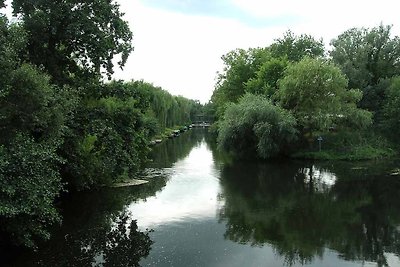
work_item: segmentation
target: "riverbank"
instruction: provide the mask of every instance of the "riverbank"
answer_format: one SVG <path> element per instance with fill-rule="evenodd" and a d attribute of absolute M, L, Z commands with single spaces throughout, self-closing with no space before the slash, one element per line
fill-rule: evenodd
<path fill-rule="evenodd" d="M 349 151 L 342 152 L 344 151 L 327 150 L 319 151 L 303 151 L 297 152 L 291 155 L 290 154 L 290 158 L 296 159 L 300 159 L 309 160 L 309 159 L 316 160 L 348 160 L 352 161 L 363 160 L 367 160 L 384 159 L 393 158 L 397 156 L 397 154 L 394 150 L 386 148 L 360 147 Z"/>
<path fill-rule="evenodd" d="M 148 183 L 150 181 L 138 179 L 132 179 L 130 180 L 125 181 L 117 183 L 116 183 L 110 186 L 111 187 L 116 188 L 123 187 L 136 186 Z"/>
<path fill-rule="evenodd" d="M 336 133 L 331 133 L 316 135 L 319 136 L 312 139 L 316 139 L 310 148 L 302 148 L 290 155 L 290 157 L 296 159 L 329 160 L 348 160 L 352 161 L 363 160 L 371 160 L 396 158 L 398 155 L 398 148 L 381 135 L 373 132 L 340 132 Z"/>
<path fill-rule="evenodd" d="M 153 145 L 157 143 L 161 143 L 162 141 L 167 139 L 170 138 L 179 136 L 179 134 L 186 131 L 191 128 L 191 125 L 187 126 L 175 126 L 171 128 L 165 128 L 163 132 L 158 134 L 153 137 L 151 143 L 149 144 Z"/>

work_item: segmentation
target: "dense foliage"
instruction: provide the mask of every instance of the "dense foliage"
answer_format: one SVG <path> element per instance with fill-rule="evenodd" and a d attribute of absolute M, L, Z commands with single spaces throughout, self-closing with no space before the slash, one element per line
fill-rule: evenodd
<path fill-rule="evenodd" d="M 391 26 L 381 25 L 371 29 L 359 28 L 353 28 L 346 31 L 331 42 L 333 49 L 330 53 L 332 59 L 342 70 L 344 74 L 348 77 L 350 88 L 357 88 L 363 91 L 363 98 L 359 105 L 362 107 L 379 114 L 381 110 L 385 96 L 385 89 L 388 85 L 384 80 L 400 74 L 400 38 L 396 36 L 392 38 Z"/>
<path fill-rule="evenodd" d="M 306 57 L 299 62 L 291 65 L 287 67 L 284 78 L 280 79 L 279 88 L 276 94 L 277 99 L 283 107 L 293 112 L 302 130 L 311 133 L 316 131 L 323 132 L 328 130 L 333 127 L 344 125 L 356 128 L 362 128 L 369 124 L 371 119 L 370 113 L 357 108 L 356 103 L 361 99 L 362 94 L 359 90 L 353 89 L 347 90 L 347 79 L 336 66 L 321 59 L 313 59 Z"/>
<path fill-rule="evenodd" d="M 49 83 L 49 77 L 32 65 L 23 63 L 19 60 L 18 55 L 24 48 L 24 31 L 16 25 L 8 25 L 6 18 L 0 17 L 0 24 L 1 33 L 0 38 L 0 109 L 1 113 L 0 120 L 0 234 L 6 231 L 7 235 L 0 235 L 0 243 L 10 239 L 16 243 L 33 246 L 34 237 L 48 237 L 47 227 L 60 219 L 53 203 L 62 188 L 61 178 L 58 168 L 61 160 L 56 152 L 61 142 L 63 123 L 67 109 L 62 110 L 62 105 L 58 102 L 59 98 L 56 94 L 56 87 Z"/>
<path fill-rule="evenodd" d="M 11 243 L 35 248 L 36 240 L 49 237 L 49 226 L 61 220 L 54 203 L 62 191 L 87 189 L 110 184 L 133 177 L 143 166 L 147 159 L 150 139 L 169 128 L 190 124 L 202 110 L 201 103 L 178 96 L 173 96 L 163 89 L 142 81 L 123 82 L 119 81 L 103 83 L 103 76 L 111 78 L 115 60 L 119 59 L 118 66 L 123 67 L 132 48 L 132 34 L 115 1 L 98 0 L 89 2 L 67 0 L 62 2 L 13 0 L 14 14 L 19 16 L 19 23 L 10 23 L 4 15 L 0 15 L 0 244 Z"/>
<path fill-rule="evenodd" d="M 239 101 L 247 92 L 270 100 L 270 105 L 279 106 L 294 115 L 298 141 L 294 144 L 297 149 L 315 153 L 317 136 L 329 136 L 338 141 L 337 146 L 346 142 L 337 138 L 346 136 L 345 132 L 359 135 L 355 130 L 369 129 L 361 133 L 375 133 L 371 136 L 379 137 L 380 142 L 372 142 L 377 146 L 388 143 L 384 138 L 390 138 L 395 142 L 394 137 L 396 131 L 397 113 L 400 109 L 396 99 L 399 91 L 395 77 L 399 75 L 400 49 L 400 38 L 391 36 L 391 26 L 381 26 L 371 29 L 349 29 L 331 42 L 332 50 L 326 53 L 322 40 L 317 40 L 308 35 L 296 36 L 290 31 L 267 47 L 263 48 L 237 49 L 222 57 L 225 67 L 219 75 L 210 104 L 214 108 L 219 134 L 220 147 L 225 147 L 225 140 L 230 140 L 230 147 L 240 147 L 244 143 L 254 143 L 254 136 L 250 133 L 243 134 L 241 139 L 235 138 L 235 134 L 241 131 L 241 125 L 228 122 L 228 108 Z M 363 157 L 379 157 L 383 155 L 393 155 L 391 149 L 369 146 L 365 149 L 365 140 L 370 140 L 370 137 L 348 138 L 356 142 L 340 149 L 369 151 L 372 153 L 361 153 Z M 246 120 L 256 120 L 258 115 L 252 114 L 254 118 Z M 260 157 L 265 157 L 265 155 L 253 152 Z M 239 118 L 243 114 L 236 114 Z M 265 144 L 266 151 L 269 145 Z M 228 131 L 231 136 L 227 136 Z"/>
<path fill-rule="evenodd" d="M 129 54 L 133 50 L 132 43 L 132 34 L 126 21 L 122 19 L 122 14 L 119 10 L 119 6 L 113 1 L 106 0 L 84 1 L 69 0 L 65 1 L 54 1 L 38 0 L 34 1 L 14 0 L 12 3 L 14 14 L 22 16 L 23 25 L 27 32 L 28 36 L 27 56 L 30 62 L 43 66 L 57 83 L 78 83 L 89 76 L 98 75 L 104 71 L 110 78 L 113 71 L 113 60 L 116 55 L 120 58 L 119 64 L 122 68 L 125 63 Z"/>
<path fill-rule="evenodd" d="M 390 86 L 387 89 L 384 103 L 382 124 L 384 132 L 390 137 L 393 141 L 398 143 L 398 138 L 400 134 L 400 127 L 399 129 L 400 121 L 400 77 L 398 76 L 392 79 Z"/>
<path fill-rule="evenodd" d="M 260 158 L 267 158 L 279 154 L 285 146 L 295 139 L 296 135 L 296 122 L 293 116 L 285 110 L 272 104 L 268 99 L 250 94 L 246 94 L 240 99 L 238 103 L 229 105 L 221 122 L 220 127 L 220 132 L 218 138 L 219 146 L 238 155 L 251 155 L 256 153 Z"/>

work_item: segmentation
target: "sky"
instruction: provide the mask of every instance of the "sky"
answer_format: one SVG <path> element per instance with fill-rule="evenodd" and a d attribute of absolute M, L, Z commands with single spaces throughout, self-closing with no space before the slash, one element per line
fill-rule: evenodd
<path fill-rule="evenodd" d="M 128 21 L 134 35 L 133 44 L 135 48 L 123 70 L 115 69 L 114 79 L 132 80 L 144 80 L 162 88 L 173 94 L 199 100 L 203 103 L 208 102 L 214 89 L 217 73 L 223 69 L 221 56 L 236 48 L 265 47 L 284 34 L 289 29 L 296 34 L 309 34 L 318 39 L 322 38 L 328 48 L 330 40 L 351 27 L 375 27 L 381 23 L 393 25 L 392 33 L 400 35 L 400 21 L 397 16 L 400 5 L 397 0 L 338 0 L 334 1 L 314 0 L 176 0 L 116 0 L 125 14 L 124 19 Z"/>
<path fill-rule="evenodd" d="M 123 71 L 116 70 L 115 78 L 127 80 L 133 79 L 137 80 L 141 79 L 167 90 L 172 94 L 179 95 L 206 103 L 210 98 L 214 89 L 215 81 L 218 71 L 222 71 L 223 67 L 221 56 L 236 48 L 263 47 L 270 45 L 276 39 L 282 37 L 285 32 L 290 29 L 296 34 L 309 34 L 318 39 L 322 38 L 328 47 L 330 41 L 344 31 L 353 27 L 372 27 L 377 26 L 381 23 L 394 25 L 392 30 L 395 35 L 400 35 L 399 30 L 400 22 L 398 18 L 398 12 L 400 5 L 397 1 L 389 0 L 372 1 L 346 0 L 327 1 L 317 0 L 277 0 L 271 1 L 263 0 L 117 0 L 125 14 L 124 19 L 128 21 L 134 35 L 133 44 L 135 48 L 130 57 Z"/>

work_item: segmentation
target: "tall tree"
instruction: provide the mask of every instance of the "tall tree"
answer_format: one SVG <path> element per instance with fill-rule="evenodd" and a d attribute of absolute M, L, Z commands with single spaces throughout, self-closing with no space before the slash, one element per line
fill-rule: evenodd
<path fill-rule="evenodd" d="M 278 91 L 276 95 L 283 107 L 292 111 L 301 127 L 303 132 L 311 134 L 315 131 L 325 131 L 330 127 L 336 125 L 350 125 L 354 127 L 361 127 L 370 123 L 371 113 L 357 108 L 356 103 L 361 99 L 362 93 L 358 90 L 347 90 L 348 81 L 339 68 L 324 60 L 320 59 L 314 59 L 306 57 L 299 62 L 288 67 L 286 71 L 285 76 L 280 82 Z"/>
<path fill-rule="evenodd" d="M 392 38 L 391 30 L 391 26 L 381 25 L 372 29 L 360 28 L 353 28 L 344 32 L 331 42 L 333 49 L 330 54 L 334 62 L 339 65 L 342 70 L 349 80 L 349 88 L 358 88 L 362 90 L 364 94 L 362 101 L 360 103 L 361 107 L 369 109 L 371 111 L 380 111 L 385 92 L 384 84 L 380 84 L 383 80 L 400 74 L 400 38 L 396 36 Z"/>
<path fill-rule="evenodd" d="M 324 55 L 324 45 L 322 40 L 315 40 L 312 36 L 304 34 L 298 36 L 294 35 L 291 31 L 287 31 L 282 38 L 276 39 L 274 43 L 269 47 L 273 57 L 286 57 L 290 61 L 296 62 L 301 60 L 304 56 L 313 57 L 320 57 Z"/>
<path fill-rule="evenodd" d="M 212 98 L 212 101 L 216 104 L 218 109 L 217 111 L 218 115 L 222 115 L 225 109 L 225 104 L 231 102 L 237 102 L 240 97 L 245 93 L 245 83 L 250 79 L 255 77 L 257 71 L 268 55 L 266 49 L 257 48 L 247 50 L 241 49 L 237 49 L 230 52 L 223 56 L 221 56 L 225 66 L 222 72 L 218 74 L 217 82 L 215 88 Z"/>
<path fill-rule="evenodd" d="M 280 58 L 276 58 L 272 57 L 263 63 L 259 69 L 256 73 L 256 77 L 252 78 L 245 83 L 246 91 L 255 94 L 262 94 L 271 97 L 275 93 L 278 88 L 278 82 L 283 76 L 286 68 L 289 62 L 286 57 Z"/>
<path fill-rule="evenodd" d="M 60 219 L 53 202 L 62 188 L 61 178 L 58 169 L 61 161 L 56 152 L 59 147 L 64 126 L 65 114 L 69 112 L 62 107 L 69 99 L 62 96 L 63 89 L 54 86 L 49 83 L 49 77 L 33 66 L 28 64 L 22 64 L 17 55 L 25 48 L 25 33 L 19 25 L 9 25 L 5 17 L 0 17 L 0 243 L 12 242 L 19 245 L 34 246 L 36 238 L 45 238 L 49 236 L 48 227 Z"/>
<path fill-rule="evenodd" d="M 132 34 L 126 21 L 122 19 L 122 14 L 119 10 L 119 6 L 114 1 L 106 0 L 82 1 L 73 0 L 55 1 L 37 0 L 33 1 L 23 0 L 13 0 L 14 15 L 21 15 L 25 28 L 28 33 L 28 56 L 30 61 L 39 66 L 43 66 L 57 84 L 71 83 L 73 78 L 85 78 L 95 76 L 102 73 L 110 77 L 113 72 L 113 61 L 116 56 L 120 56 L 119 66 L 123 68 L 129 54 L 133 48 L 131 43 Z"/>

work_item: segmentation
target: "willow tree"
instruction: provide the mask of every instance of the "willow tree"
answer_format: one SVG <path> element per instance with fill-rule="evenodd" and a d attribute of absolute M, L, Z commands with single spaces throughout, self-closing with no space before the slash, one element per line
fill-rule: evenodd
<path fill-rule="evenodd" d="M 218 142 L 219 148 L 232 152 L 238 156 L 269 158 L 282 153 L 289 144 L 297 138 L 296 121 L 290 112 L 278 106 L 272 104 L 270 100 L 264 97 L 250 94 L 245 94 L 238 102 L 230 104 L 227 108 L 223 118 L 219 124 Z"/>

